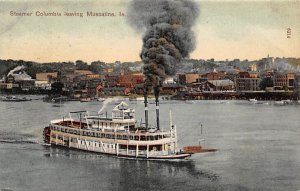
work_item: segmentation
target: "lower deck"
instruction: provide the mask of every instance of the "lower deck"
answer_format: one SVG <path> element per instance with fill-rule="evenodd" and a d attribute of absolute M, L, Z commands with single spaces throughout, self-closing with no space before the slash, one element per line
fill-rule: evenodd
<path fill-rule="evenodd" d="M 119 143 L 118 140 L 110 139 L 104 139 L 92 137 L 84 136 L 80 136 L 56 131 L 52 131 L 49 129 L 50 131 L 48 135 L 48 142 L 52 145 L 64 146 L 65 147 L 95 152 L 104 154 L 117 155 L 115 156 L 134 158 L 159 159 L 174 159 L 185 158 L 190 156 L 190 154 L 177 153 L 175 148 L 176 148 L 175 142 L 165 141 L 159 144 L 146 144 L 143 142 L 134 141 L 133 143 L 128 140 L 124 142 Z"/>
<path fill-rule="evenodd" d="M 51 145 L 55 145 L 75 149 L 94 152 L 104 154 L 114 155 L 119 157 L 132 158 L 137 158 L 154 159 L 161 160 L 166 159 L 164 160 L 173 159 L 183 159 L 187 158 L 191 156 L 191 154 L 181 153 L 173 153 L 170 148 L 166 150 L 162 149 L 163 146 L 152 147 L 148 146 L 147 147 L 136 145 L 134 148 L 133 146 L 116 144 L 100 142 L 96 141 L 92 141 L 84 139 L 77 139 L 76 141 L 72 141 L 68 138 L 63 140 L 58 140 L 52 139 L 50 142 Z"/>

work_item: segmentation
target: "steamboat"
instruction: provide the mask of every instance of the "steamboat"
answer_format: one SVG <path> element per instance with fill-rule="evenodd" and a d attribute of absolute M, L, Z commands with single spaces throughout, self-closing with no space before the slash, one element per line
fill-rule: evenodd
<path fill-rule="evenodd" d="M 98 115 L 92 116 L 86 111 L 80 111 L 70 112 L 68 118 L 52 120 L 48 126 L 43 129 L 44 141 L 52 146 L 61 146 L 69 148 L 94 152 L 103 154 L 114 155 L 120 157 L 153 160 L 184 160 L 190 158 L 192 154 L 217 151 L 214 149 L 205 149 L 200 146 L 190 146 L 179 148 L 177 144 L 177 134 L 176 127 L 170 118 L 170 126 L 161 130 L 159 126 L 159 109 L 158 102 L 156 102 L 157 126 L 154 128 L 148 126 L 148 118 L 147 99 L 145 102 L 145 123 L 137 123 L 135 119 L 135 110 L 130 108 L 127 103 L 123 102 L 114 107 L 111 114 L 111 118 L 105 117 Z M 78 119 L 71 117 L 75 114 Z"/>

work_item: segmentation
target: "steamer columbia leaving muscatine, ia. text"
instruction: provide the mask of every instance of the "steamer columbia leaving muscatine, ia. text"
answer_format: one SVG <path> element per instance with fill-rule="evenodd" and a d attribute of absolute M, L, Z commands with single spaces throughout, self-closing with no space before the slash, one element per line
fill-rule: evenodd
<path fill-rule="evenodd" d="M 40 11 L 28 12 L 24 12 L 10 11 L 10 16 L 14 16 L 27 17 L 33 16 L 44 17 L 42 16 L 49 17 L 60 17 L 64 16 L 69 17 L 85 17 L 83 16 L 92 17 L 109 17 L 120 16 L 124 16 L 126 15 L 122 12 L 118 12 L 118 14 L 114 12 L 101 11 L 95 12 L 96 11 L 77 12 L 68 12 L 64 11 L 62 12 L 52 11 L 48 11 L 38 10 Z"/>

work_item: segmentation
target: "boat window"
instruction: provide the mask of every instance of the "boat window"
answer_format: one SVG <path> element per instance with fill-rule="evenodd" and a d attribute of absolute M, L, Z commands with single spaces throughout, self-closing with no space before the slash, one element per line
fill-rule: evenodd
<path fill-rule="evenodd" d="M 141 141 L 145 141 L 146 139 L 146 137 L 145 136 L 141 136 L 140 139 Z"/>
<path fill-rule="evenodd" d="M 133 136 L 130 136 L 130 140 L 133 140 Z"/>
<path fill-rule="evenodd" d="M 125 113 L 124 114 L 124 119 L 129 119 L 129 113 L 127 112 Z"/>
<path fill-rule="evenodd" d="M 134 139 L 135 140 L 139 140 L 139 136 L 135 136 Z"/>

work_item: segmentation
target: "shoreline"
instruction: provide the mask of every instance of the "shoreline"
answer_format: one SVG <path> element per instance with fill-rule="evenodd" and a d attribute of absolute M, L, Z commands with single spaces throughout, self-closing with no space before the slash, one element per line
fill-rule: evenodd
<path fill-rule="evenodd" d="M 209 93 L 204 93 L 191 94 L 177 95 L 160 95 L 160 100 L 175 100 L 179 101 L 194 100 L 247 100 L 254 99 L 258 101 L 276 101 L 287 100 L 296 101 L 300 100 L 300 98 L 295 95 L 291 92 L 266 92 L 258 94 L 252 93 L 247 94 L 243 93 L 237 94 L 238 93 L 231 94 L 233 93 Z M 92 97 L 92 101 L 100 98 L 107 99 L 127 99 L 130 101 L 136 100 L 139 101 L 143 101 L 144 96 L 137 94 L 133 96 L 128 95 L 108 96 Z M 23 97 L 36 96 L 41 96 L 41 99 L 45 98 L 49 98 L 47 94 L 20 93 L 6 93 L 0 92 L 0 97 L 14 96 L 18 97 L 19 96 Z M 68 101 L 79 101 L 83 98 L 75 98 L 70 96 L 59 95 L 55 96 L 51 96 L 51 98 L 64 97 L 71 99 Z M 147 97 L 150 99 L 154 99 L 154 96 L 150 95 Z"/>

